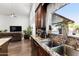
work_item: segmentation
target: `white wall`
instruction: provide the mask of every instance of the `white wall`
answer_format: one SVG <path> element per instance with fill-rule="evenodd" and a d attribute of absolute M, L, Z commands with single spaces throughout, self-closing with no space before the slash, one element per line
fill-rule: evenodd
<path fill-rule="evenodd" d="M 56 15 L 52 15 L 52 22 L 50 23 L 56 23 L 64 21 L 62 20 L 64 19 Z"/>
<path fill-rule="evenodd" d="M 35 35 L 36 34 L 35 21 L 35 11 L 37 7 L 39 4 L 40 3 L 34 3 L 32 6 L 31 12 L 30 15 L 30 24 L 32 28 L 32 35 Z"/>
<path fill-rule="evenodd" d="M 52 15 L 52 24 L 60 22 L 64 21 L 62 20 L 64 19 L 56 15 Z M 53 25 L 52 26 L 52 33 L 57 34 L 59 34 L 59 29 L 58 31 L 59 26 Z"/>
<path fill-rule="evenodd" d="M 22 30 L 26 29 L 28 25 L 29 21 L 28 23 L 28 17 L 24 16 L 20 16 L 12 17 L 8 16 L 0 15 L 0 30 L 2 30 L 7 29 L 9 32 L 10 28 L 8 27 L 13 26 L 22 26 Z"/>

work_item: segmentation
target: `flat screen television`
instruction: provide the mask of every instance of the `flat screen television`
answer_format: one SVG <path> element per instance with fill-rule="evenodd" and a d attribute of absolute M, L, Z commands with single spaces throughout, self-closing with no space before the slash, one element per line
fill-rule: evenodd
<path fill-rule="evenodd" d="M 10 32 L 21 32 L 22 31 L 22 27 L 20 26 L 10 26 Z"/>

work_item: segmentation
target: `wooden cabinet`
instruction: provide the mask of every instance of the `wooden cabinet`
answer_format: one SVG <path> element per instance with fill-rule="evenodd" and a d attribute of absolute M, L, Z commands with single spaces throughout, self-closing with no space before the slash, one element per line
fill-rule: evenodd
<path fill-rule="evenodd" d="M 45 51 L 37 42 L 33 40 L 33 37 L 31 41 L 32 45 L 32 56 L 50 56 L 50 54 Z"/>
<path fill-rule="evenodd" d="M 30 41 L 32 42 L 32 56 L 37 56 L 38 54 L 38 45 L 34 40 Z"/>
<path fill-rule="evenodd" d="M 38 51 L 39 52 L 39 56 L 50 56 L 50 54 L 45 51 L 40 45 Z"/>
<path fill-rule="evenodd" d="M 46 3 L 43 5 L 40 3 L 35 12 L 35 18 L 36 30 L 43 28 L 46 28 L 46 19 L 47 7 L 48 3 Z"/>
<path fill-rule="evenodd" d="M 41 9 L 42 5 L 41 4 L 35 14 L 36 21 L 35 19 L 36 23 L 35 21 L 36 25 L 36 28 L 39 29 L 41 28 Z"/>
<path fill-rule="evenodd" d="M 7 56 L 8 54 L 8 46 L 9 42 L 12 37 L 8 37 L 4 38 L 0 38 L 0 56 Z"/>
<path fill-rule="evenodd" d="M 4 43 L 1 47 L 0 45 L 0 56 L 8 56 L 8 42 Z"/>

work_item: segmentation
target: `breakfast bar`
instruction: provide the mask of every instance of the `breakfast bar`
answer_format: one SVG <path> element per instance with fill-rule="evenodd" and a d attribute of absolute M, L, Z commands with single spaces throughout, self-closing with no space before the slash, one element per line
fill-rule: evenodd
<path fill-rule="evenodd" d="M 4 38 L 0 38 L 0 56 L 7 56 L 8 54 L 8 49 L 9 39 L 10 41 L 11 37 L 6 37 Z"/>

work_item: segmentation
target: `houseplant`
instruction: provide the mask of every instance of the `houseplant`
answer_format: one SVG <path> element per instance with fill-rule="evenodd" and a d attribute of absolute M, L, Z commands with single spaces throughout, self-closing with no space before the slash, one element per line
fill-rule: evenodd
<path fill-rule="evenodd" d="M 69 24 L 69 28 L 73 29 L 72 35 L 73 34 L 74 35 L 79 34 L 79 24 L 73 23 L 74 24 Z"/>
<path fill-rule="evenodd" d="M 22 32 L 24 32 L 24 39 L 29 39 L 29 38 L 32 34 L 32 30 L 31 26 L 28 26 L 28 28 Z"/>

